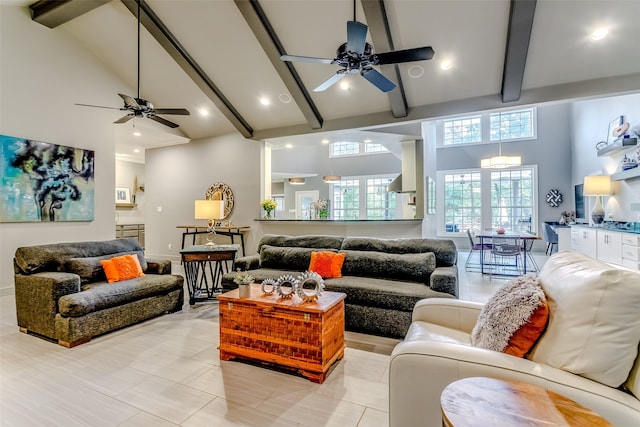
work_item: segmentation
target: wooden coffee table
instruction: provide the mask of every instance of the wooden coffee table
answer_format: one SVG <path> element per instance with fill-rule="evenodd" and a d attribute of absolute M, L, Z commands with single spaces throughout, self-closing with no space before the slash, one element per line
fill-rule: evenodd
<path fill-rule="evenodd" d="M 494 427 L 573 426 L 588 427 L 611 426 L 613 425 L 594 412 L 561 395 L 538 386 L 522 382 L 481 377 L 472 377 L 456 381 L 445 388 L 441 396 L 441 402 L 443 425 L 449 427 L 466 427 L 484 425 Z"/>
<path fill-rule="evenodd" d="M 259 284 L 252 284 L 250 298 L 240 298 L 238 289 L 216 296 L 220 304 L 220 360 L 239 358 L 296 371 L 313 382 L 322 383 L 328 374 L 332 365 L 344 356 L 344 293 L 330 292 L 323 292 L 318 301 L 303 303 L 296 295 L 289 299 L 282 299 L 275 295 L 264 295 Z"/>

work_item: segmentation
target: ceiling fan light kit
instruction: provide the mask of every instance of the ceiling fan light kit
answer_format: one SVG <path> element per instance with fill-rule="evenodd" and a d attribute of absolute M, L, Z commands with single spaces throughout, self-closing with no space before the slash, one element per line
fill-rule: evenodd
<path fill-rule="evenodd" d="M 429 46 L 375 54 L 372 46 L 366 41 L 368 26 L 360 22 L 356 21 L 355 4 L 354 0 L 354 20 L 347 22 L 347 42 L 339 46 L 334 59 L 289 55 L 282 55 L 280 60 L 292 62 L 303 62 L 327 64 L 335 64 L 343 67 L 335 74 L 315 88 L 314 92 L 325 91 L 349 74 L 359 74 L 383 92 L 390 92 L 397 85 L 373 67 L 379 65 L 394 64 L 418 61 L 429 60 L 434 56 L 434 50 Z"/>
<path fill-rule="evenodd" d="M 177 128 L 179 125 L 161 117 L 157 114 L 170 115 L 190 115 L 189 110 L 182 108 L 163 108 L 154 109 L 153 104 L 149 101 L 140 97 L 140 31 L 141 27 L 140 14 L 140 3 L 138 0 L 137 24 L 137 97 L 133 97 L 119 93 L 118 95 L 123 99 L 124 105 L 122 108 L 108 107 L 86 104 L 77 104 L 75 105 L 111 109 L 115 109 L 128 112 L 127 114 L 114 122 L 116 124 L 120 124 L 125 123 L 134 118 L 147 118 L 171 128 Z"/>

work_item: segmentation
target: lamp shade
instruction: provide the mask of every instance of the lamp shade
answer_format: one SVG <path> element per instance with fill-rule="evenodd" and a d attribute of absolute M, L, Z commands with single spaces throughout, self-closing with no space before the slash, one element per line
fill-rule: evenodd
<path fill-rule="evenodd" d="M 597 176 L 584 176 L 584 185 L 583 196 L 605 196 L 612 195 L 612 189 L 611 180 L 610 176 L 601 175 Z"/>
<path fill-rule="evenodd" d="M 289 184 L 294 185 L 304 185 L 306 181 L 305 178 L 297 177 L 293 177 L 295 178 L 289 178 L 288 180 Z"/>
<path fill-rule="evenodd" d="M 341 177 L 336 175 L 326 175 L 328 176 L 323 176 L 323 181 L 326 183 L 338 183 L 341 179 Z"/>
<path fill-rule="evenodd" d="M 220 219 L 224 218 L 224 208 L 225 204 L 223 200 L 195 200 L 194 211 L 195 209 L 195 219 L 208 219 L 206 220 Z"/>
<path fill-rule="evenodd" d="M 496 156 L 491 158 L 481 159 L 481 168 L 486 168 L 499 169 L 517 166 L 521 166 L 521 156 Z"/>

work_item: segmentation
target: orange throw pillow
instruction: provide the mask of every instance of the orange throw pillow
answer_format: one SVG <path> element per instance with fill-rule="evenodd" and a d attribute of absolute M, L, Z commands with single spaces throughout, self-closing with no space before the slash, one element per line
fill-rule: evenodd
<path fill-rule="evenodd" d="M 131 279 L 138 277 L 144 276 L 142 269 L 137 256 L 128 254 L 123 256 L 115 257 L 109 260 L 101 260 L 100 262 L 104 270 L 108 283 L 111 283 Z"/>
<path fill-rule="evenodd" d="M 346 254 L 344 253 L 338 253 L 327 251 L 312 251 L 310 263 L 308 270 L 313 271 L 320 275 L 323 278 L 338 278 L 342 277 L 341 270 Z"/>
<path fill-rule="evenodd" d="M 518 329 L 510 338 L 507 346 L 502 352 L 518 357 L 524 357 L 536 342 L 542 333 L 546 326 L 549 315 L 549 309 L 547 301 L 545 299 L 538 308 L 532 313 L 527 322 Z"/>

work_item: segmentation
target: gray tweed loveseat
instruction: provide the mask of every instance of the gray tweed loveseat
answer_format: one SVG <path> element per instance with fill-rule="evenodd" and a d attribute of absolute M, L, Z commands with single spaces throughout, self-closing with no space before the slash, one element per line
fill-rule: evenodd
<path fill-rule="evenodd" d="M 154 261 L 145 259 L 142 247 L 133 239 L 117 239 L 106 241 L 66 243 L 21 247 L 16 250 L 14 261 L 17 322 L 22 332 L 29 332 L 55 340 L 61 345 L 71 347 L 88 341 L 93 337 L 166 313 L 178 311 L 182 308 L 184 297 L 183 276 L 171 275 L 171 261 Z M 124 254 L 136 254 L 145 276 L 108 284 L 100 261 Z"/>
<path fill-rule="evenodd" d="M 417 301 L 426 298 L 458 298 L 457 250 L 453 241 L 441 239 L 382 239 L 358 237 L 265 235 L 258 244 L 258 254 L 239 258 L 235 262 L 236 269 L 246 270 L 259 282 L 267 278 L 276 279 L 285 274 L 297 276 L 308 269 L 312 251 L 329 251 L 342 252 L 346 254 L 342 268 L 342 277 L 325 279 L 326 290 L 346 293 L 345 318 L 347 330 L 391 337 L 404 337 L 411 323 L 412 311 Z M 238 286 L 233 282 L 236 272 L 224 274 L 221 286 L 227 291 Z"/>

